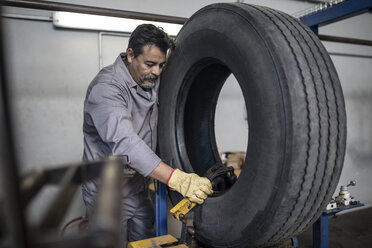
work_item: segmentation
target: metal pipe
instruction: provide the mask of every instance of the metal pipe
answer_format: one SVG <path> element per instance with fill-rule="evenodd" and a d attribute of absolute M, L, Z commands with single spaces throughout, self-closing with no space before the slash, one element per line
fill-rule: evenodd
<path fill-rule="evenodd" d="M 121 197 L 122 185 L 126 182 L 123 182 L 123 161 L 120 157 L 110 156 L 108 159 L 103 171 L 101 186 L 100 186 L 95 213 L 92 222 L 94 231 L 103 231 L 100 242 L 106 246 L 112 246 L 119 243 L 121 236 L 121 217 L 120 204 L 119 204 Z"/>
<path fill-rule="evenodd" d="M 372 42 L 371 40 L 357 39 L 353 38 L 341 37 L 325 35 L 318 35 L 319 39 L 325 41 L 337 42 L 342 43 L 352 44 L 363 45 L 372 46 Z"/>
<path fill-rule="evenodd" d="M 86 181 L 99 177 L 101 173 L 101 170 L 106 161 L 107 160 L 103 159 L 102 160 L 82 162 L 80 163 L 70 163 L 59 167 L 53 168 L 44 169 L 43 172 L 46 178 L 46 184 L 55 184 L 57 185 L 61 183 L 67 171 L 72 167 L 79 167 L 79 170 L 73 180 L 74 183 L 80 184 Z"/>
<path fill-rule="evenodd" d="M 22 201 L 24 206 L 27 206 L 28 204 L 39 191 L 45 184 L 46 182 L 46 178 L 45 174 L 43 170 L 36 170 L 31 172 L 25 176 L 21 179 L 21 184 L 20 188 L 21 188 Z"/>
<path fill-rule="evenodd" d="M 49 17 L 45 16 L 34 16 L 30 15 L 16 14 L 3 13 L 2 12 L 1 17 L 13 19 L 27 20 L 38 21 L 43 21 L 52 22 L 53 20 L 52 16 Z"/>
<path fill-rule="evenodd" d="M 107 16 L 125 18 L 144 20 L 151 21 L 163 22 L 179 24 L 183 24 L 186 22 L 187 18 L 154 14 L 145 13 L 141 12 L 128 11 L 113 9 L 97 7 L 64 3 L 60 3 L 48 1 L 22 0 L 3 0 L 2 3 L 5 7 L 6 6 L 37 9 L 53 11 L 62 11 L 80 13 Z"/>
<path fill-rule="evenodd" d="M 332 56 L 337 56 L 350 57 L 361 58 L 368 59 L 372 59 L 372 55 L 369 55 L 355 54 L 344 53 L 332 52 L 327 53 Z"/>
<path fill-rule="evenodd" d="M 123 169 L 129 166 L 127 156 L 112 156 L 104 160 L 88 162 L 84 164 L 80 164 L 80 171 L 75 172 L 71 171 L 69 176 L 64 177 L 70 179 L 65 182 L 72 180 L 74 174 L 78 173 L 75 179 L 79 184 L 83 180 L 89 180 L 97 177 L 101 174 L 102 181 L 98 196 L 97 209 L 95 216 L 91 221 L 89 230 L 81 234 L 71 235 L 65 237 L 57 236 L 52 234 L 48 235 L 44 235 L 38 229 L 30 239 L 31 247 L 46 248 L 61 248 L 68 247 L 72 248 L 85 247 L 96 247 L 115 248 L 119 247 L 120 233 L 120 205 L 116 203 L 120 200 L 123 180 Z M 49 178 L 50 182 L 57 183 L 61 174 L 67 170 L 68 166 L 50 170 L 49 173 L 53 174 L 53 177 Z M 101 173 L 102 167 L 104 171 Z M 66 199 L 67 203 L 70 200 Z"/>
<path fill-rule="evenodd" d="M 44 170 L 45 175 L 46 179 L 46 184 L 51 184 L 60 185 L 63 181 L 65 177 L 67 172 L 72 168 L 70 167 L 78 167 L 82 164 L 78 163 L 72 163 L 60 167 L 47 169 Z M 77 173 L 73 180 L 74 183 L 79 183 L 80 181 L 78 176 L 80 175 Z M 79 167 L 79 171 L 80 173 L 80 169 Z"/>
<path fill-rule="evenodd" d="M 83 163 L 73 163 L 62 166 L 57 168 L 45 169 L 37 169 L 30 172 L 21 178 L 21 183 L 20 190 L 21 188 L 22 201 L 25 207 L 36 195 L 43 186 L 52 184 L 56 185 L 61 184 L 64 179 L 67 172 L 73 167 L 78 167 L 78 171 L 76 172 L 74 177 L 71 178 L 71 183 L 80 184 L 85 181 L 94 178 L 98 177 L 100 175 L 101 169 L 106 161 L 107 160 L 94 161 Z M 85 173 L 88 169 L 90 172 L 83 175 L 83 170 Z"/>
<path fill-rule="evenodd" d="M 65 214 L 68 209 L 70 202 L 74 195 L 79 184 L 76 183 L 76 176 L 79 171 L 79 166 L 73 166 L 67 170 L 60 185 L 60 189 L 57 195 L 52 203 L 46 212 L 42 220 L 40 225 L 40 229 L 57 228 L 63 218 Z"/>
<path fill-rule="evenodd" d="M 3 41 L 4 35 L 2 19 L 0 17 L 0 185 L 4 193 L 1 195 L 3 202 L 3 211 L 2 225 L 5 226 L 6 233 L 2 233 L 4 240 L 6 239 L 10 247 L 26 247 L 26 238 L 27 232 L 25 223 L 24 208 L 22 204 L 19 186 L 19 175 L 17 162 L 15 154 L 13 139 L 13 132 L 11 122 L 8 79 L 6 75 L 6 65 L 9 64 L 5 61 Z M 0 5 L 0 13 L 2 12 L 2 8 Z"/>

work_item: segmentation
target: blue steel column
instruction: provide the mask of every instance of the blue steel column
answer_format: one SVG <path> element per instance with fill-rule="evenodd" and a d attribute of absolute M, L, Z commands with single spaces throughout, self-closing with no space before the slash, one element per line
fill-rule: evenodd
<path fill-rule="evenodd" d="M 167 190 L 167 186 L 161 182 L 157 181 L 157 189 L 155 193 L 155 200 L 156 224 L 156 236 L 162 236 L 167 234 L 167 193 L 166 195 Z M 172 161 L 170 161 L 169 164 L 172 168 Z"/>
<path fill-rule="evenodd" d="M 340 207 L 336 209 L 328 210 L 322 214 L 319 218 L 313 225 L 313 247 L 316 248 L 328 248 L 329 246 L 329 237 L 328 239 L 329 231 L 329 218 L 339 212 L 347 210 L 364 206 L 365 205 L 359 202 L 361 201 L 357 201 L 352 205 Z"/>
<path fill-rule="evenodd" d="M 313 248 L 328 248 L 329 241 L 328 240 L 328 223 L 329 215 L 327 214 L 323 214 L 313 225 Z"/>
<path fill-rule="evenodd" d="M 160 236 L 168 234 L 167 233 L 167 206 L 166 185 L 158 181 L 157 182 L 157 190 L 155 194 L 155 200 L 156 220 L 156 236 Z"/>

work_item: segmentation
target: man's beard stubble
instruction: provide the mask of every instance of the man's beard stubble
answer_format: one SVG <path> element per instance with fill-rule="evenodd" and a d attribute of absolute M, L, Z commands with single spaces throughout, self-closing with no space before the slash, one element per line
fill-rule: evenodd
<path fill-rule="evenodd" d="M 149 76 L 145 76 L 143 81 L 140 85 L 140 87 L 147 91 L 148 91 L 155 87 L 155 82 L 158 77 L 153 75 Z"/>

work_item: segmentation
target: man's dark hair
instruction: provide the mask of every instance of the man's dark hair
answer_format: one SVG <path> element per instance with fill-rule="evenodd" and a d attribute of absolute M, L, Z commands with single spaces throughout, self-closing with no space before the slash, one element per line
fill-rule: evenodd
<path fill-rule="evenodd" d="M 154 45 L 160 49 L 165 54 L 169 48 L 173 47 L 174 43 L 163 30 L 162 28 L 155 26 L 151 24 L 142 24 L 137 27 L 132 33 L 129 40 L 128 48 L 132 48 L 134 52 L 134 56 L 136 57 L 142 53 L 142 48 L 147 45 Z"/>

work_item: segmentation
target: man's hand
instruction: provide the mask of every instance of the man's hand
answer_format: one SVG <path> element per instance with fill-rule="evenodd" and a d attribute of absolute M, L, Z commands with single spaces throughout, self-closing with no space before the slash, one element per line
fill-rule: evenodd
<path fill-rule="evenodd" d="M 167 185 L 180 193 L 185 197 L 189 198 L 190 201 L 200 204 L 202 204 L 207 197 L 213 192 L 210 180 L 205 177 L 201 177 L 194 173 L 186 173 L 178 169 L 174 169 L 168 180 Z"/>

